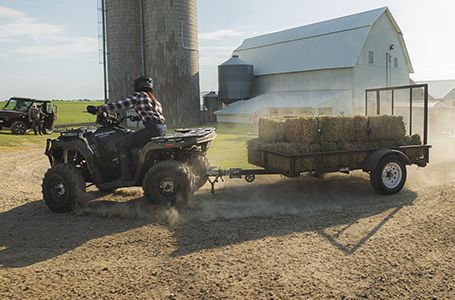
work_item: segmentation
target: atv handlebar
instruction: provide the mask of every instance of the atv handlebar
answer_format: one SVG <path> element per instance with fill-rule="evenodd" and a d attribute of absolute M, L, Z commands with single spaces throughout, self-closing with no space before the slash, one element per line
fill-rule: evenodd
<path fill-rule="evenodd" d="M 97 124 L 107 127 L 112 126 L 117 126 L 121 124 L 125 119 L 128 119 L 133 122 L 137 122 L 141 120 L 141 118 L 137 115 L 122 116 L 118 113 L 116 113 L 98 112 L 97 108 L 95 106 L 89 105 L 86 112 L 97 116 L 96 121 Z"/>

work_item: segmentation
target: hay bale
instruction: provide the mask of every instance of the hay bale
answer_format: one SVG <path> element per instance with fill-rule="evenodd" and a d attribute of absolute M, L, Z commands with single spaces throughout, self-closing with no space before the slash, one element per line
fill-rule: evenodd
<path fill-rule="evenodd" d="M 259 139 L 254 139 L 247 142 L 248 156 L 248 163 L 258 166 L 263 166 L 264 164 L 264 160 L 263 155 L 261 151 L 259 151 L 260 147 L 266 143 L 263 142 Z"/>
<path fill-rule="evenodd" d="M 369 137 L 368 134 L 369 131 L 368 126 L 368 118 L 364 116 L 354 116 L 352 120 L 353 126 L 353 137 L 352 141 L 361 142 L 367 142 Z"/>
<path fill-rule="evenodd" d="M 284 141 L 285 129 L 285 123 L 283 120 L 275 119 L 267 119 L 261 118 L 258 123 L 259 127 L 258 133 L 259 139 L 269 142 L 277 142 Z"/>
<path fill-rule="evenodd" d="M 371 116 L 368 118 L 369 138 L 370 141 L 395 140 L 400 140 L 406 135 L 406 131 L 404 122 L 402 116 L 394 116 L 383 115 L 379 116 Z"/>
<path fill-rule="evenodd" d="M 351 141 L 355 140 L 354 121 L 353 117 L 337 116 L 323 116 L 318 118 L 320 133 L 320 139 L 321 143 L 334 142 L 340 142 Z"/>
<path fill-rule="evenodd" d="M 322 162 L 322 167 L 330 169 L 335 168 L 349 167 L 349 154 L 345 154 L 339 153 L 341 154 L 328 154 L 324 155 Z M 346 142 L 329 142 L 327 143 L 321 143 L 322 152 L 330 152 L 343 151 L 350 150 L 352 147 L 350 143 Z"/>
<path fill-rule="evenodd" d="M 305 144 L 280 142 L 278 143 L 271 143 L 265 142 L 259 139 L 256 139 L 248 141 L 248 163 L 261 167 L 265 167 L 265 157 L 263 150 L 292 155 L 320 152 L 321 147 L 316 144 L 307 145 Z M 290 158 L 283 157 L 269 153 L 267 157 L 268 163 L 268 168 L 283 173 L 290 173 Z M 317 160 L 313 157 L 306 158 L 300 158 L 296 159 L 296 168 L 297 172 L 306 172 L 314 170 L 317 165 Z"/>
<path fill-rule="evenodd" d="M 303 117 L 305 118 L 289 119 L 285 120 L 285 141 L 291 143 L 315 144 L 319 142 L 318 123 L 318 119 L 315 117 Z"/>
<path fill-rule="evenodd" d="M 422 145 L 422 140 L 419 134 L 415 134 L 411 136 L 408 135 L 404 136 L 400 142 L 400 143 L 402 146 L 409 145 Z"/>

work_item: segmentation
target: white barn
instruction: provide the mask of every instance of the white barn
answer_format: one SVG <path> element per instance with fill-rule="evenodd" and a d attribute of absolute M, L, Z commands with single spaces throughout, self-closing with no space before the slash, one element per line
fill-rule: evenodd
<path fill-rule="evenodd" d="M 369 11 L 291 29 L 250 38 L 245 40 L 233 53 L 242 60 L 254 66 L 254 95 L 252 99 L 239 101 L 229 105 L 216 113 L 219 122 L 252 123 L 259 116 L 282 116 L 306 114 L 319 114 L 350 115 L 364 112 L 365 89 L 369 88 L 409 84 L 409 74 L 414 72 L 400 28 L 387 7 Z"/>

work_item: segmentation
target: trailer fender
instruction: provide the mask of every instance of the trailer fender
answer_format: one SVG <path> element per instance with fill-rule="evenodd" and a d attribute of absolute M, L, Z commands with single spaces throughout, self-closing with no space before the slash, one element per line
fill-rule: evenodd
<path fill-rule="evenodd" d="M 411 163 L 407 155 L 400 151 L 391 149 L 380 149 L 368 155 L 368 156 L 363 163 L 362 168 L 364 172 L 371 172 L 375 170 L 379 162 L 385 157 L 389 155 L 396 155 L 400 157 L 405 165 L 410 165 Z"/>

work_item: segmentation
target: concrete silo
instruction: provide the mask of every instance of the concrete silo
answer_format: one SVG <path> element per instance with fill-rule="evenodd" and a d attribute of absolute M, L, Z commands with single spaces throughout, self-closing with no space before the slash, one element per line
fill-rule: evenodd
<path fill-rule="evenodd" d="M 106 17 L 107 29 L 110 99 L 114 99 L 117 95 L 116 90 L 122 91 L 130 89 L 133 78 L 124 82 L 126 75 L 134 77 L 144 74 L 150 75 L 154 78 L 157 97 L 162 102 L 168 125 L 173 127 L 199 123 L 200 113 L 199 65 L 197 20 L 197 0 L 106 0 L 110 5 L 106 5 L 107 11 Z M 117 54 L 111 52 L 116 47 L 122 49 L 124 58 L 117 58 Z M 116 9 L 124 9 L 123 13 L 117 14 L 109 11 L 111 5 Z M 125 89 L 114 86 L 118 81 Z M 133 52 L 130 58 L 125 57 Z M 117 65 L 111 67 L 112 63 Z"/>
<path fill-rule="evenodd" d="M 141 62 L 141 41 L 139 1 L 111 0 L 105 0 L 106 18 L 106 38 L 108 65 L 109 100 L 115 100 L 122 99 L 132 93 L 132 84 L 135 79 L 142 75 Z"/>

